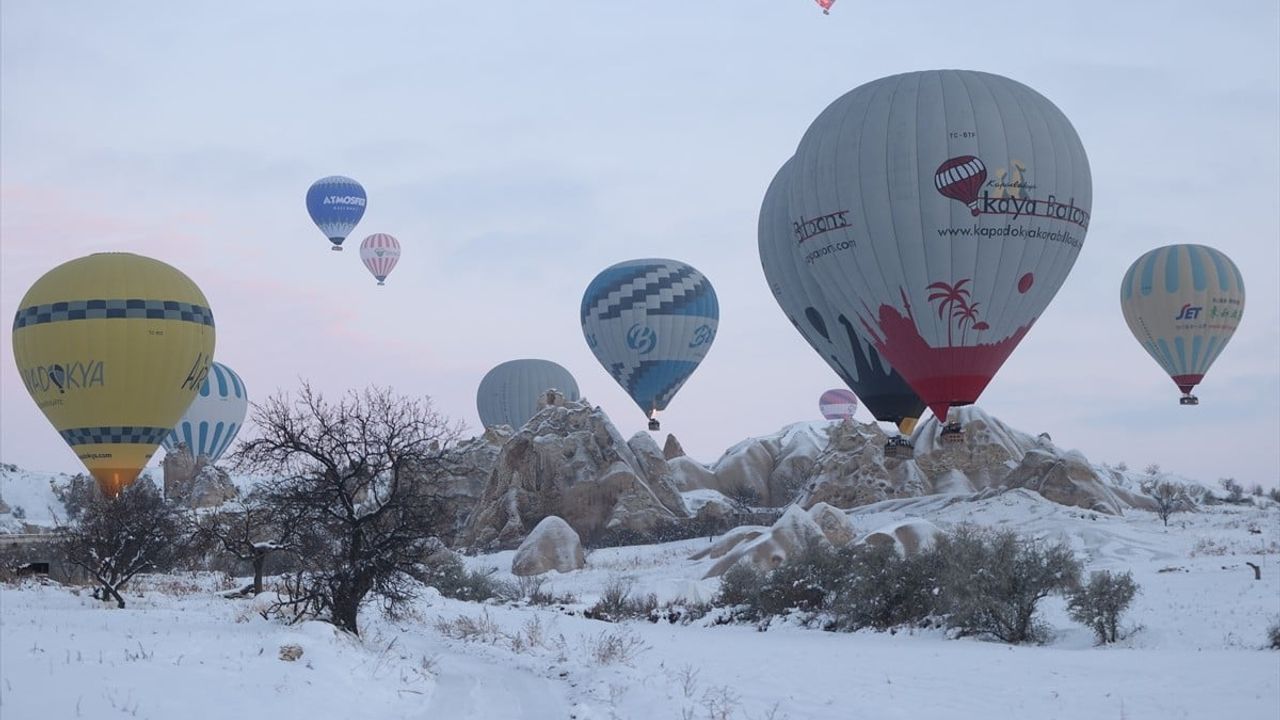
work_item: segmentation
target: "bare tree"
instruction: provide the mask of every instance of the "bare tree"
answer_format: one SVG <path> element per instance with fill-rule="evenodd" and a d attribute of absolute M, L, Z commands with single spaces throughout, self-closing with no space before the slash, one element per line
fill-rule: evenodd
<path fill-rule="evenodd" d="M 252 584 L 242 589 L 239 594 L 262 594 L 264 570 L 267 560 L 273 553 L 292 549 L 298 530 L 287 521 L 281 508 L 265 501 L 262 493 L 255 491 L 241 502 L 224 504 L 216 512 L 197 518 L 193 524 L 197 542 L 207 543 L 243 562 L 250 564 L 254 576 Z"/>
<path fill-rule="evenodd" d="M 114 498 L 96 494 L 87 499 L 76 520 L 62 530 L 61 552 L 68 563 L 83 568 L 95 579 L 99 586 L 94 592 L 94 597 L 107 601 L 114 599 L 120 609 L 127 606 L 119 591 L 136 575 L 147 570 L 163 566 L 179 555 L 182 539 L 182 525 L 178 511 L 167 502 L 149 478 L 144 477 L 126 488 Z"/>
<path fill-rule="evenodd" d="M 1183 484 L 1169 480 L 1156 477 L 1152 477 L 1141 484 L 1141 491 L 1155 501 L 1157 507 L 1156 511 L 1166 527 L 1171 514 L 1190 507 L 1192 502 L 1186 488 Z"/>
<path fill-rule="evenodd" d="M 293 620 L 316 616 L 358 635 L 357 614 L 369 595 L 381 597 L 384 609 L 392 613 L 413 596 L 415 585 L 409 574 L 435 547 L 431 540 L 449 527 L 441 490 L 447 477 L 447 447 L 458 438 L 459 428 L 434 411 L 429 402 L 402 397 L 385 388 L 373 387 L 330 402 L 304 382 L 295 399 L 282 393 L 254 407 L 253 417 L 260 434 L 244 442 L 233 458 L 238 467 L 273 477 L 261 487 L 264 502 L 280 514 L 280 521 L 295 529 L 302 570 L 286 581 L 287 591 L 278 599 L 277 610 Z"/>

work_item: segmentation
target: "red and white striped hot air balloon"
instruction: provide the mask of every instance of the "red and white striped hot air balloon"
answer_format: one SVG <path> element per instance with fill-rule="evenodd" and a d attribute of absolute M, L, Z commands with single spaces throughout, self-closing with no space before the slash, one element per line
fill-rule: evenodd
<path fill-rule="evenodd" d="M 365 238 L 361 245 L 360 253 L 363 263 L 378 281 L 379 286 L 384 285 L 386 278 L 395 267 L 401 254 L 400 244 L 393 236 L 383 233 L 376 233 Z"/>
<path fill-rule="evenodd" d="M 829 14 L 830 9 L 834 4 L 835 0 L 816 0 L 817 4 L 822 8 L 824 14 Z"/>
<path fill-rule="evenodd" d="M 855 394 L 846 389 L 832 389 L 824 392 L 819 399 L 819 409 L 824 418 L 828 420 L 841 420 L 854 417 L 858 404 L 858 400 Z"/>

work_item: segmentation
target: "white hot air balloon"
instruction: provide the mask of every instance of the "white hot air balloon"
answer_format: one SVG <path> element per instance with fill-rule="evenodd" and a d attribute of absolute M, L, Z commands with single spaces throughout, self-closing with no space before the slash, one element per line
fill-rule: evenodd
<path fill-rule="evenodd" d="M 517 430 L 527 423 L 539 410 L 539 399 L 548 390 L 555 389 L 568 400 L 578 400 L 580 396 L 576 381 L 568 370 L 554 362 L 540 359 L 518 359 L 501 363 L 489 371 L 482 380 L 477 391 L 477 409 L 484 426 L 508 425 Z"/>
<path fill-rule="evenodd" d="M 941 421 L 951 406 L 972 404 L 1051 301 L 1074 264 L 1090 222 L 1091 180 L 1085 150 L 1065 114 L 1035 90 L 1005 77 L 980 72 L 947 70 L 906 73 L 873 81 L 838 98 L 814 120 L 798 146 L 793 163 L 790 202 L 796 259 L 808 266 L 834 310 L 850 318 Z M 959 424 L 948 423 L 947 432 L 959 433 Z"/>

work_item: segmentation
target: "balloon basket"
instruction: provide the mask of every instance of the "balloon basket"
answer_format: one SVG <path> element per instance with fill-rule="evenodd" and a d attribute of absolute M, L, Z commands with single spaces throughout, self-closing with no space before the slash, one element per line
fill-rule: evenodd
<path fill-rule="evenodd" d="M 1199 404 L 1199 400 L 1196 396 L 1188 394 L 1181 397 L 1179 401 L 1180 405 L 1187 406 L 1195 406 Z"/>
<path fill-rule="evenodd" d="M 888 439 L 884 448 L 884 456 L 888 458 L 903 460 L 910 459 L 914 456 L 914 447 L 910 440 L 902 436 L 893 436 Z"/>
<path fill-rule="evenodd" d="M 650 419 L 648 422 L 648 429 L 651 431 L 660 431 L 660 422 L 656 419 Z"/>
<path fill-rule="evenodd" d="M 941 439 L 944 443 L 955 444 L 959 444 L 963 443 L 965 438 L 963 429 L 959 422 L 948 422 L 944 427 L 941 433 Z"/>
<path fill-rule="evenodd" d="M 380 281 L 376 284 L 379 286 L 385 286 L 385 283 L 381 281 Z"/>
<path fill-rule="evenodd" d="M 331 251 L 337 251 L 339 252 L 343 250 L 342 246 L 335 245 L 331 247 Z"/>

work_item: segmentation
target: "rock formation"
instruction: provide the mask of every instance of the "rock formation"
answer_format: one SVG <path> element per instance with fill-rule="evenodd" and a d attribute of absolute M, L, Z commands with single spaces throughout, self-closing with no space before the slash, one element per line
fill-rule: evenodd
<path fill-rule="evenodd" d="M 512 573 L 517 576 L 528 576 L 541 574 L 553 570 L 564 573 L 585 567 L 585 553 L 578 534 L 561 517 L 547 516 L 535 527 L 519 546 L 513 558 Z"/>

